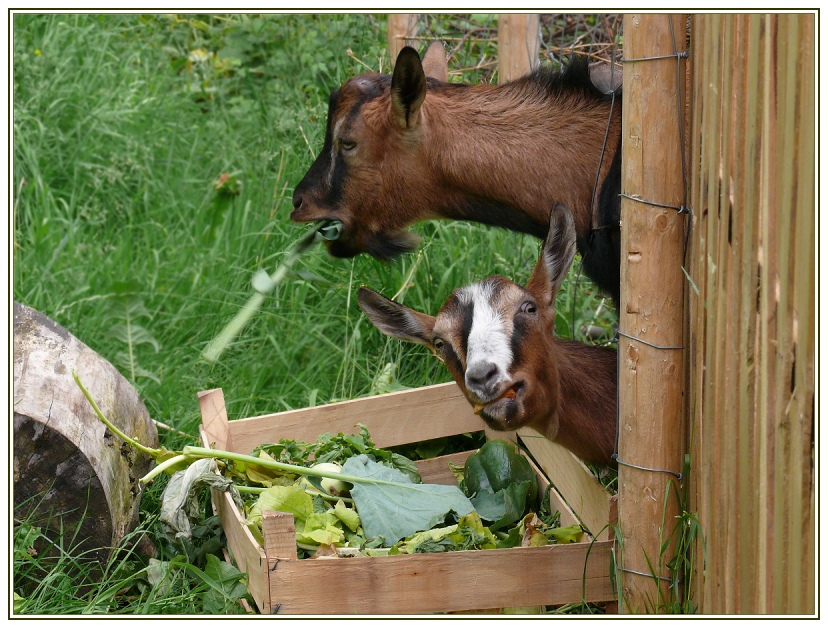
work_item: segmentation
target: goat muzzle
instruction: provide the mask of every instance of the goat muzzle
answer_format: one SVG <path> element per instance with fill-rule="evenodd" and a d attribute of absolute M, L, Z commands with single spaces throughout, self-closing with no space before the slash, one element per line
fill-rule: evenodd
<path fill-rule="evenodd" d="M 479 415 L 486 406 L 497 401 L 504 399 L 512 399 L 516 398 L 519 384 L 515 384 L 507 389 L 497 398 L 485 403 L 474 403 L 473 408 L 474 414 Z"/>

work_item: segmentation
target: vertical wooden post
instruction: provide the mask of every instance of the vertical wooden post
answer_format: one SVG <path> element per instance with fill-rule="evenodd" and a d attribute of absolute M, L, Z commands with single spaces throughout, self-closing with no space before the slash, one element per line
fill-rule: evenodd
<path fill-rule="evenodd" d="M 409 45 L 416 47 L 416 42 L 410 38 L 416 36 L 419 27 L 417 14 L 392 14 L 388 14 L 387 25 L 387 33 L 390 59 L 393 66 L 400 51 L 404 46 Z"/>
<path fill-rule="evenodd" d="M 679 86 L 684 86 L 684 65 L 673 53 L 685 49 L 685 15 L 632 15 L 624 15 L 624 113 L 622 127 L 623 147 L 621 257 L 622 298 L 619 328 L 619 509 L 621 612 L 657 612 L 670 598 L 667 564 L 673 556 L 671 547 L 661 548 L 676 526 L 677 505 L 674 474 L 681 473 L 683 456 L 682 434 L 683 340 L 682 326 L 684 283 L 682 270 L 686 216 L 673 209 L 652 205 L 641 201 L 677 207 L 685 203 L 680 119 L 684 117 L 684 99 L 679 97 Z"/>
<path fill-rule="evenodd" d="M 539 50 L 539 14 L 500 14 L 498 18 L 498 80 L 501 84 L 528 74 L 537 67 Z"/>

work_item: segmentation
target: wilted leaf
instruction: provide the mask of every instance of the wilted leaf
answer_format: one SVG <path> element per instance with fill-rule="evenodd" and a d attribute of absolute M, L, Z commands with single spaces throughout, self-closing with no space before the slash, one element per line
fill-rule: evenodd
<path fill-rule="evenodd" d="M 521 545 L 523 547 L 538 547 L 548 545 L 548 541 L 542 530 L 543 524 L 541 520 L 534 514 L 530 514 L 525 517 L 523 521 L 524 529 Z"/>
<path fill-rule="evenodd" d="M 163 598 L 169 591 L 171 586 L 170 571 L 171 561 L 160 561 L 154 558 L 150 558 L 148 566 L 146 570 L 148 582 L 154 587 L 158 596 Z"/>
<path fill-rule="evenodd" d="M 230 491 L 237 505 L 241 506 L 241 501 L 234 489 L 230 480 L 213 472 L 215 461 L 211 459 L 201 459 L 192 463 L 184 470 L 175 472 L 170 479 L 162 494 L 161 503 L 160 520 L 174 531 L 176 538 L 184 537 L 188 539 L 192 537 L 191 522 L 200 519 L 201 509 L 196 489 L 205 485 L 224 491 Z"/>

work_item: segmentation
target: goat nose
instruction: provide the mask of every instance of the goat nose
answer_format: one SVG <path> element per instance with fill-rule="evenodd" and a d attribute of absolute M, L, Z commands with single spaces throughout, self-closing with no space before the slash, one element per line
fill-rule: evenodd
<path fill-rule="evenodd" d="M 482 397 L 486 397 L 492 394 L 495 390 L 499 372 L 497 365 L 491 362 L 477 362 L 469 367 L 465 376 L 466 386 L 476 394 Z"/>

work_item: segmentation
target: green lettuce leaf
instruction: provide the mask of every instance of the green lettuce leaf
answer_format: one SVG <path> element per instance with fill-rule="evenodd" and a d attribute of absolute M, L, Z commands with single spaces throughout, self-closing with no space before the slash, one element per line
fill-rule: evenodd
<path fill-rule="evenodd" d="M 339 500 L 332 511 L 335 516 L 351 531 L 355 532 L 359 529 L 360 523 L 360 519 L 358 514 L 353 508 L 348 508 L 342 500 Z"/>
<path fill-rule="evenodd" d="M 293 514 L 297 530 L 304 528 L 305 521 L 312 515 L 314 511 L 312 498 L 301 489 L 294 486 L 273 486 L 262 492 L 251 508 L 247 518 L 249 523 L 261 528 L 262 513 L 266 510 L 285 512 Z"/>
<path fill-rule="evenodd" d="M 313 513 L 303 522 L 303 526 L 297 526 L 297 541 L 300 543 L 322 545 L 341 545 L 345 539 L 345 535 L 338 518 L 331 511 L 324 513 Z"/>

